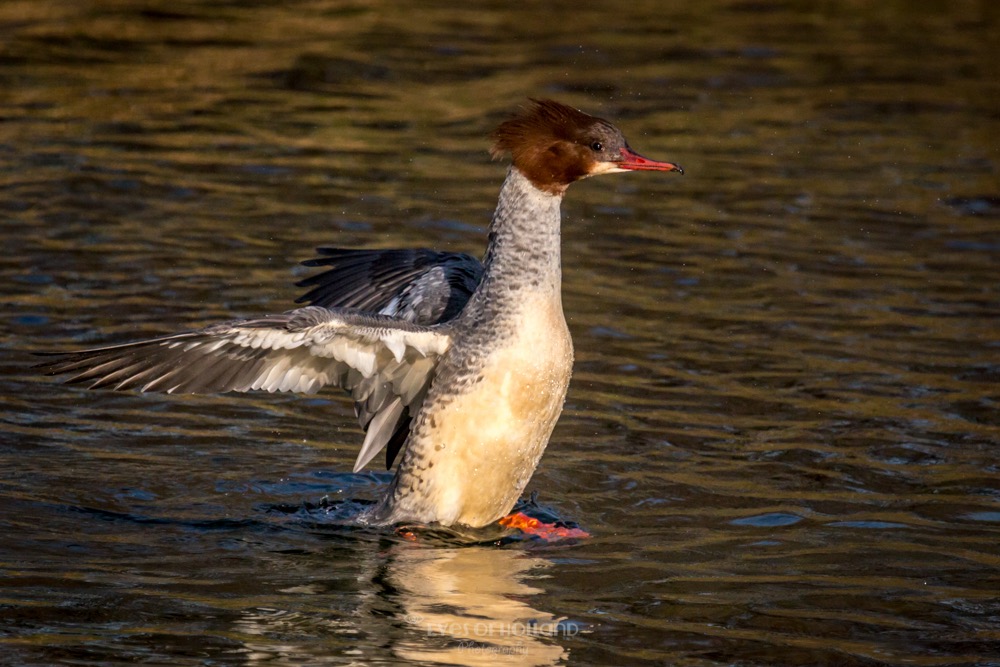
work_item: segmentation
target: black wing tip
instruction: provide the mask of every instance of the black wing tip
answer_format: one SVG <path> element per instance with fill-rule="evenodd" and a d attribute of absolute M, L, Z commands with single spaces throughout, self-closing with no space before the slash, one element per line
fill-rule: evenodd
<path fill-rule="evenodd" d="M 330 259 L 341 258 L 353 255 L 359 255 L 382 252 L 378 250 L 358 248 L 345 248 L 325 246 L 315 247 L 314 251 L 319 257 L 302 261 L 301 264 L 306 265 L 314 265 L 315 262 L 329 261 Z"/>
<path fill-rule="evenodd" d="M 58 351 L 30 351 L 31 356 L 41 358 L 45 360 L 30 365 L 31 370 L 41 371 L 45 376 L 54 376 L 63 374 L 70 371 L 60 369 L 64 364 L 71 363 L 73 359 L 78 353 L 74 352 Z"/>
<path fill-rule="evenodd" d="M 315 252 L 321 255 L 329 256 L 341 254 L 346 254 L 354 252 L 365 251 L 361 249 L 344 248 L 328 246 L 320 246 L 315 248 Z"/>

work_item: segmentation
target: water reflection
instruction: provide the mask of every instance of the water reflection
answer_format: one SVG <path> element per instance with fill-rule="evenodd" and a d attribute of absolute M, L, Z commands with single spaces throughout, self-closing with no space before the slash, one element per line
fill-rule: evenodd
<path fill-rule="evenodd" d="M 393 628 L 375 641 L 397 658 L 425 663 L 460 665 L 555 665 L 568 656 L 562 642 L 580 633 L 579 625 L 531 607 L 532 600 L 545 594 L 541 584 L 552 562 L 524 551 L 472 546 L 450 548 L 399 540 L 379 542 L 380 550 L 362 550 L 358 577 L 365 581 L 354 609 L 322 609 L 332 592 L 322 582 L 297 584 L 277 592 L 305 601 L 294 608 L 262 607 L 243 610 L 233 624 L 249 663 L 292 664 L 325 660 L 315 644 L 335 647 L 354 641 L 360 646 L 370 645 L 371 618 L 383 616 L 392 621 Z M 302 647 L 301 638 L 312 637 L 311 646 Z M 280 638 L 296 638 L 284 644 Z"/>
<path fill-rule="evenodd" d="M 404 620 L 415 632 L 396 647 L 395 653 L 403 659 L 459 665 L 554 665 L 568 655 L 559 641 L 579 631 L 575 625 L 531 607 L 531 600 L 545 592 L 538 584 L 550 562 L 523 552 L 483 548 L 429 549 L 402 544 L 393 549 L 387 562 L 387 579 L 396 589 Z"/>

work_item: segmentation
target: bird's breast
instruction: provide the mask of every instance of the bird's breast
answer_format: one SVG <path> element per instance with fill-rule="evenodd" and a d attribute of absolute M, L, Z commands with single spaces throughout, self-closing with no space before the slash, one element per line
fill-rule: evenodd
<path fill-rule="evenodd" d="M 572 344 L 558 297 L 548 299 L 526 298 L 515 316 L 505 323 L 506 334 L 489 342 L 488 349 L 471 356 L 481 360 L 459 391 L 437 386 L 430 396 L 409 443 L 419 468 L 419 492 L 432 510 L 422 519 L 478 526 L 494 521 L 510 511 L 536 467 L 562 409 L 572 369 L 573 353 Z"/>

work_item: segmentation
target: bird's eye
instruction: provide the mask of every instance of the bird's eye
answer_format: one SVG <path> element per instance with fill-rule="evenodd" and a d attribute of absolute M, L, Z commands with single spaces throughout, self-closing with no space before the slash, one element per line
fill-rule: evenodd
<path fill-rule="evenodd" d="M 590 146 L 592 150 L 596 152 L 600 152 L 603 151 L 603 146 L 601 142 L 599 141 L 594 141 Z"/>

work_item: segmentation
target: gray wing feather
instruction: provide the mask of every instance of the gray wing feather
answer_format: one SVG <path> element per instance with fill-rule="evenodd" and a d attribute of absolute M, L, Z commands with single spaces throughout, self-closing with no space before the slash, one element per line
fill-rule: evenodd
<path fill-rule="evenodd" d="M 468 254 L 441 252 L 425 249 L 383 250 L 319 248 L 320 257 L 302 263 L 308 267 L 326 267 L 325 271 L 300 281 L 296 285 L 312 288 L 296 302 L 325 307 L 347 307 L 392 316 L 422 325 L 431 325 L 449 321 L 461 311 L 481 281 L 483 266 L 478 260 Z M 416 393 L 411 380 L 393 388 L 393 394 L 366 387 L 359 393 L 365 398 L 355 404 L 359 420 L 369 431 L 359 461 L 371 459 L 387 441 L 395 443 L 386 450 L 386 469 L 390 468 L 393 459 L 408 431 L 412 410 L 409 406 L 423 399 L 404 399 L 401 411 L 392 402 L 395 395 L 409 396 Z M 379 420 L 376 428 L 369 424 L 384 411 L 396 421 Z M 412 366 L 409 375 L 422 376 Z M 369 445 L 374 448 L 368 456 Z"/>
<path fill-rule="evenodd" d="M 353 395 L 362 428 L 369 428 L 357 468 L 363 466 L 391 439 L 404 411 L 415 410 L 421 405 L 436 368 L 437 359 L 451 344 L 447 332 L 384 316 L 314 306 L 256 320 L 230 322 L 195 331 L 126 344 L 51 355 L 55 358 L 39 366 L 49 375 L 70 374 L 67 383 L 89 383 L 89 387 L 176 393 L 209 393 L 256 390 L 313 393 L 327 385 L 340 386 Z"/>
<path fill-rule="evenodd" d="M 384 408 L 374 415 L 367 427 L 366 437 L 355 463 L 354 472 L 359 472 L 380 451 L 384 448 L 395 432 L 398 423 L 403 415 L 405 408 L 400 397 L 393 397 Z"/>
<path fill-rule="evenodd" d="M 479 284 L 483 273 L 482 263 L 468 254 L 441 252 L 426 249 L 378 250 L 319 248 L 320 257 L 302 263 L 311 267 L 328 267 L 325 271 L 298 282 L 297 286 L 312 287 L 297 302 L 326 307 L 348 307 L 392 316 L 419 324 L 430 325 L 448 321 L 459 313 Z"/>

